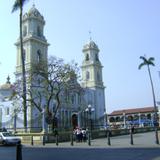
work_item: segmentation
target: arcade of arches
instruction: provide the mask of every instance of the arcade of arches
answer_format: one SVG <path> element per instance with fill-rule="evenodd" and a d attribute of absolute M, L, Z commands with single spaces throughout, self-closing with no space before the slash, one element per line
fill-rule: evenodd
<path fill-rule="evenodd" d="M 139 108 L 133 109 L 119 110 L 115 111 L 108 115 L 108 123 L 111 127 L 116 128 L 126 128 L 130 126 L 131 124 L 136 126 L 136 127 L 153 126 L 155 122 L 155 112 L 154 107 L 148 107 L 144 108 Z M 158 117 L 157 123 L 158 122 L 159 124 L 159 113 L 157 109 Z"/>

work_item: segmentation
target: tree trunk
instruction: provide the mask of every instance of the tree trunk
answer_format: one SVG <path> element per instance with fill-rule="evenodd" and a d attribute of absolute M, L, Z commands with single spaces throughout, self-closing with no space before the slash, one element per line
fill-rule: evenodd
<path fill-rule="evenodd" d="M 156 101 L 155 96 L 154 88 L 151 74 L 149 66 L 148 65 L 149 79 L 150 77 L 151 86 L 152 90 L 153 100 L 154 105 L 155 113 L 157 113 Z"/>
<path fill-rule="evenodd" d="M 25 65 L 25 59 L 24 55 L 25 56 L 23 52 L 23 44 L 22 29 L 22 12 L 23 14 L 22 0 L 20 2 L 20 49 L 21 55 L 22 71 L 22 85 L 23 89 L 22 89 L 23 91 L 22 95 L 23 101 L 23 106 L 24 122 L 24 127 L 26 133 L 27 130 L 27 113 L 26 98 L 26 80 Z"/>
<path fill-rule="evenodd" d="M 57 112 L 60 106 L 60 101 L 59 97 L 60 89 L 56 94 L 55 98 L 56 98 L 57 103 L 55 111 L 54 111 L 52 119 L 53 119 L 52 126 L 52 132 L 55 128 L 56 126 L 57 128 L 57 124 L 58 126 L 56 119 L 57 121 L 56 116 Z"/>
<path fill-rule="evenodd" d="M 159 144 L 158 132 L 157 127 L 157 122 L 158 124 L 157 119 L 158 121 L 157 117 L 158 119 L 157 110 L 155 95 L 153 83 L 151 74 L 149 65 L 147 65 L 149 74 L 149 76 L 151 84 L 153 98 L 154 108 L 155 118 L 155 122 L 154 126 L 155 128 L 155 132 L 156 144 Z"/>

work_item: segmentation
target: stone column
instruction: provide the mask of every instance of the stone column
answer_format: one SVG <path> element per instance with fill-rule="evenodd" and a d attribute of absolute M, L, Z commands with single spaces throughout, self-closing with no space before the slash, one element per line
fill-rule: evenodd
<path fill-rule="evenodd" d="M 141 114 L 140 113 L 138 114 L 139 118 L 139 127 L 141 127 Z"/>

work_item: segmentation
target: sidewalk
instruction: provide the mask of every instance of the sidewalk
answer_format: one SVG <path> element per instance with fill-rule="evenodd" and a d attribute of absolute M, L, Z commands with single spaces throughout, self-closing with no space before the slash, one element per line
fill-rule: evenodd
<path fill-rule="evenodd" d="M 88 142 L 74 142 L 74 144 L 72 147 L 71 142 L 62 142 L 58 144 L 58 146 L 54 143 L 48 143 L 43 146 L 44 145 L 34 145 L 37 147 L 47 147 L 52 148 L 50 147 L 63 148 L 158 148 L 156 147 L 160 148 L 160 145 L 157 145 L 155 142 L 155 133 L 153 132 L 147 132 L 149 133 L 145 133 L 133 134 L 133 145 L 130 144 L 130 135 L 126 135 L 113 137 L 110 138 L 111 144 L 112 145 L 108 145 L 108 143 L 107 138 L 95 139 L 91 140 L 91 146 L 88 145 Z M 35 146 L 27 145 L 23 145 L 29 147 L 33 147 Z"/>

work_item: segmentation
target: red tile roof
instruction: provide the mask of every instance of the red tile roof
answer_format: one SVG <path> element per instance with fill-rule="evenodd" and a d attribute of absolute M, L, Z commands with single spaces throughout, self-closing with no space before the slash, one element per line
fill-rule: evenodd
<path fill-rule="evenodd" d="M 123 113 L 128 114 L 142 113 L 150 112 L 154 112 L 154 107 L 145 107 L 143 108 L 126 109 L 113 111 L 110 115 L 109 113 L 109 116 L 119 115 L 122 115 Z"/>

